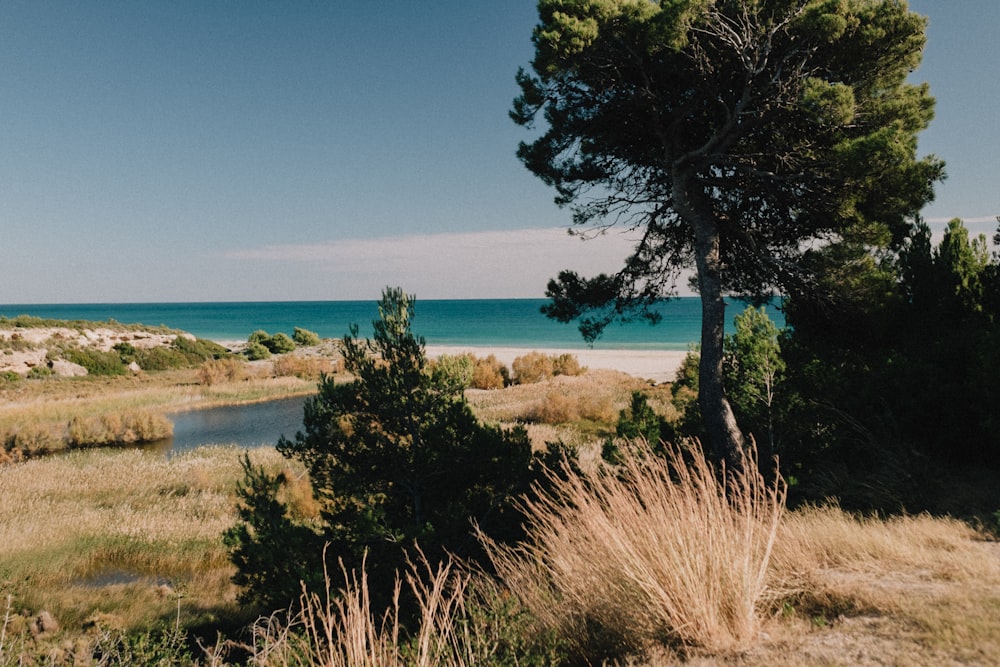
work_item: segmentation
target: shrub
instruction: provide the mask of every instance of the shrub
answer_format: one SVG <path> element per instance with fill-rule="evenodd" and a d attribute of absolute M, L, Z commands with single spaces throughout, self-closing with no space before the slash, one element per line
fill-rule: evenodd
<path fill-rule="evenodd" d="M 170 347 L 181 352 L 191 360 L 193 366 L 205 360 L 210 359 L 222 359 L 233 355 L 223 346 L 213 341 L 199 338 L 193 339 L 184 336 L 178 335 L 172 342 Z"/>
<path fill-rule="evenodd" d="M 90 375 L 112 376 L 125 374 L 127 370 L 118 353 L 113 351 L 105 352 L 97 349 L 72 347 L 63 351 L 63 356 L 69 361 L 85 367 Z"/>
<path fill-rule="evenodd" d="M 285 333 L 279 332 L 270 338 L 269 341 L 262 343 L 274 354 L 284 354 L 292 351 L 296 349 L 296 343 Z"/>
<path fill-rule="evenodd" d="M 264 330 L 254 330 L 249 336 L 247 342 L 251 345 L 256 343 L 257 344 L 265 345 L 271 338 L 270 334 Z"/>
<path fill-rule="evenodd" d="M 473 374 L 470 384 L 472 388 L 489 390 L 494 389 L 501 389 L 510 383 L 510 373 L 506 366 L 497 360 L 496 356 L 491 354 L 485 358 L 476 358 L 474 363 Z"/>
<path fill-rule="evenodd" d="M 298 346 L 315 346 L 320 344 L 321 340 L 318 334 L 309 330 L 297 327 L 295 327 L 293 332 L 292 339 Z"/>
<path fill-rule="evenodd" d="M 586 368 L 581 366 L 577 357 L 573 354 L 565 353 L 553 357 L 553 371 L 554 375 L 578 376 L 586 372 Z"/>
<path fill-rule="evenodd" d="M 494 565 L 503 580 L 542 625 L 567 641 L 582 663 L 598 664 L 626 653 L 642 653 L 665 641 L 720 651 L 743 647 L 758 635 L 758 606 L 765 592 L 768 564 L 784 506 L 784 483 L 766 484 L 756 465 L 756 451 L 741 457 L 741 470 L 720 472 L 709 463 L 698 445 L 685 452 L 671 445 L 662 457 L 640 442 L 622 452 L 621 467 L 587 473 L 566 466 L 551 476 L 552 488 L 525 502 L 528 538 L 519 548 L 501 547 L 486 541 Z"/>
<path fill-rule="evenodd" d="M 324 374 L 330 374 L 336 372 L 339 368 L 340 364 L 328 358 L 307 357 L 292 355 L 283 355 L 273 361 L 273 373 L 275 377 L 284 377 L 291 376 L 307 380 L 317 380 Z"/>
<path fill-rule="evenodd" d="M 204 362 L 198 371 L 198 379 L 200 384 L 208 386 L 222 382 L 238 382 L 246 378 L 246 374 L 243 364 L 238 360 L 234 358 L 229 358 L 225 359 L 213 359 Z"/>
<path fill-rule="evenodd" d="M 271 358 L 271 351 L 261 343 L 253 342 L 248 344 L 244 350 L 244 354 L 249 361 L 265 360 Z"/>
<path fill-rule="evenodd" d="M 532 421 L 550 424 L 563 424 L 577 420 L 580 416 L 579 407 L 574 399 L 561 392 L 555 391 L 548 393 L 544 400 L 534 408 L 531 414 Z"/>
<path fill-rule="evenodd" d="M 512 364 L 512 372 L 514 381 L 518 384 L 529 384 L 538 382 L 554 375 L 554 366 L 552 358 L 540 352 L 534 351 L 525 355 L 515 358 Z"/>
<path fill-rule="evenodd" d="M 456 355 L 441 354 L 439 358 L 430 363 L 432 381 L 441 387 L 443 391 L 451 393 L 460 393 L 471 386 L 475 370 L 475 363 L 471 355 L 466 354 Z"/>

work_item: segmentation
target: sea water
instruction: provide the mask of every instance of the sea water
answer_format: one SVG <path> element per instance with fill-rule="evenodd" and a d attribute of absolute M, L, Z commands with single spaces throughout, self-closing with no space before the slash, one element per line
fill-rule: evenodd
<path fill-rule="evenodd" d="M 0 305 L 0 316 L 11 318 L 22 315 L 64 320 L 115 321 L 127 324 L 162 325 L 216 341 L 243 341 L 255 330 L 291 333 L 295 327 L 311 330 L 325 338 L 341 338 L 356 324 L 362 337 L 371 336 L 371 322 L 379 316 L 375 301 L 286 301 L 277 302 L 110 303 L 100 304 L 22 304 Z M 424 300 L 417 299 L 411 328 L 430 345 L 483 347 L 554 348 L 582 349 L 587 346 L 574 323 L 564 324 L 545 317 L 540 310 L 547 301 L 542 299 Z M 663 302 L 657 308 L 663 319 L 655 326 L 641 320 L 625 324 L 611 324 L 593 345 L 595 349 L 652 350 L 684 350 L 700 339 L 700 300 L 696 297 L 683 297 Z M 729 301 L 727 311 L 727 330 L 731 331 L 733 318 L 747 306 L 741 301 Z M 780 328 L 784 321 L 776 300 L 767 307 L 769 316 Z"/>

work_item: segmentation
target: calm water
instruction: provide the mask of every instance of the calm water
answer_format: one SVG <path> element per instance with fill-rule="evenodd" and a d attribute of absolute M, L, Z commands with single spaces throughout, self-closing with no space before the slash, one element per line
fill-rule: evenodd
<path fill-rule="evenodd" d="M 0 305 L 0 316 L 13 317 L 23 314 L 56 319 L 103 321 L 111 319 L 124 323 L 141 323 L 151 326 L 161 325 L 189 332 L 199 337 L 219 341 L 245 340 L 253 330 L 291 333 L 294 327 L 309 329 L 326 338 L 338 338 L 349 332 L 350 324 L 359 324 L 361 336 L 371 335 L 371 321 L 378 317 L 375 301 L 331 301 L 327 302 L 240 302 L 206 303 L 92 304 L 22 304 Z M 430 345 L 498 346 L 533 348 L 582 348 L 587 347 L 574 324 L 562 324 L 546 318 L 539 310 L 545 299 L 474 300 L 418 300 L 412 327 Z M 665 302 L 660 309 L 664 320 L 654 326 L 641 322 L 610 326 L 594 347 L 598 349 L 640 349 L 683 350 L 700 337 L 700 301 L 690 296 Z M 776 307 L 769 307 L 769 315 L 780 327 L 784 319 Z M 731 318 L 743 310 L 743 304 L 731 301 L 729 311 Z"/>
<path fill-rule="evenodd" d="M 143 446 L 147 450 L 168 454 L 193 449 L 202 445 L 231 444 L 246 448 L 264 445 L 275 445 L 281 435 L 293 440 L 296 432 L 303 429 L 303 413 L 304 397 L 299 397 L 238 406 L 228 406 L 190 411 L 168 415 L 174 426 L 173 437 Z"/>

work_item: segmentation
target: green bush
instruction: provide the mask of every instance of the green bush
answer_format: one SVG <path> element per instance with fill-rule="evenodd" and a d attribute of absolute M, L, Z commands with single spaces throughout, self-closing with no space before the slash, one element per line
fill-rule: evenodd
<path fill-rule="evenodd" d="M 251 361 L 264 360 L 271 358 L 271 353 L 269 349 L 259 342 L 252 342 L 247 345 L 244 351 L 244 355 Z"/>
<path fill-rule="evenodd" d="M 292 339 L 295 343 L 301 346 L 314 346 L 319 344 L 321 340 L 318 334 L 309 330 L 297 327 L 294 328 Z"/>
<path fill-rule="evenodd" d="M 280 332 L 272 336 L 268 341 L 263 343 L 273 354 L 283 354 L 296 350 L 296 343 L 287 334 Z"/>
<path fill-rule="evenodd" d="M 265 330 L 254 330 L 249 336 L 247 340 L 248 344 L 258 344 L 265 345 L 267 341 L 270 341 L 271 337 Z"/>
<path fill-rule="evenodd" d="M 117 351 L 110 351 L 106 352 L 91 348 L 84 348 L 72 347 L 65 350 L 63 355 L 66 360 L 84 367 L 90 375 L 111 376 L 126 374 L 127 369 Z"/>
<path fill-rule="evenodd" d="M 452 393 L 459 393 L 471 386 L 475 370 L 475 363 L 471 355 L 466 354 L 458 355 L 450 355 L 444 354 L 431 363 L 432 381 L 441 386 L 443 390 Z"/>

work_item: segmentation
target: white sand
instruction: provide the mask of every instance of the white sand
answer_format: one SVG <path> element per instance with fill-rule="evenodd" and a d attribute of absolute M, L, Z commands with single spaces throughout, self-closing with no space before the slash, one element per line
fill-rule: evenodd
<path fill-rule="evenodd" d="M 580 364 L 590 369 L 608 369 L 621 371 L 639 378 L 652 380 L 658 383 L 673 381 L 677 370 L 686 356 L 687 351 L 660 351 L 572 349 L 550 349 L 544 348 L 532 349 L 505 347 L 474 347 L 427 345 L 426 352 L 428 357 L 435 358 L 443 354 L 454 355 L 469 353 L 481 358 L 493 353 L 499 361 L 509 366 L 516 357 L 522 356 L 532 351 L 537 351 L 549 355 L 568 353 L 576 356 Z"/>

